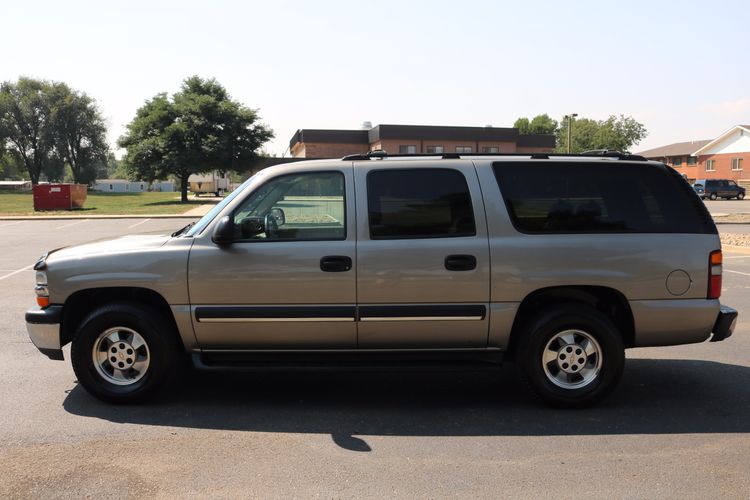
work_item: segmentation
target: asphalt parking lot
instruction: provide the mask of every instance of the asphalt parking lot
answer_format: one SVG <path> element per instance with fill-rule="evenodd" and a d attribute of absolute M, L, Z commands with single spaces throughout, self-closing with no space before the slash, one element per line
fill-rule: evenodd
<path fill-rule="evenodd" d="M 598 407 L 573 412 L 542 408 L 518 387 L 510 365 L 499 372 L 333 373 L 190 374 L 166 400 L 148 405 L 118 407 L 100 403 L 78 387 L 69 362 L 50 361 L 29 342 L 24 325 L 24 312 L 33 302 L 33 272 L 29 267 L 47 249 L 128 233 L 176 230 L 192 219 L 0 221 L 0 460 L 0 497 L 110 498 L 203 496 L 283 498 L 296 497 L 490 497 L 747 498 L 750 482 L 750 253 L 726 253 L 723 301 L 740 310 L 740 321 L 733 337 L 723 342 L 629 351 L 625 375 L 617 393 Z"/>
<path fill-rule="evenodd" d="M 743 200 L 717 200 L 713 201 L 709 200 L 705 200 L 704 202 L 711 213 L 723 213 L 727 214 L 746 213 L 750 213 L 750 198 Z"/>

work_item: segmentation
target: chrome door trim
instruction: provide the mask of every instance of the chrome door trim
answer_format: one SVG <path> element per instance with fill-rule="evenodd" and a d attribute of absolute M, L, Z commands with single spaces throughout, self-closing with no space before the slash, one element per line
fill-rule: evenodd
<path fill-rule="evenodd" d="M 232 318 L 219 317 L 215 318 L 198 318 L 197 321 L 203 323 L 245 323 L 268 322 L 351 322 L 355 321 L 355 317 L 307 317 L 295 318 L 273 317 L 241 318 Z"/>

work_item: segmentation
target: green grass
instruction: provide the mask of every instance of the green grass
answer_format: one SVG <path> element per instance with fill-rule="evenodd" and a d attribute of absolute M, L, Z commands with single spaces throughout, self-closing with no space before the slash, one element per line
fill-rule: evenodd
<path fill-rule="evenodd" d="M 95 193 L 89 192 L 83 209 L 79 209 L 71 211 L 48 211 L 34 212 L 32 193 L 0 192 L 0 216 L 5 215 L 68 215 L 72 214 L 87 215 L 135 215 L 146 214 L 150 215 L 163 214 L 181 214 L 197 206 L 212 202 L 207 200 L 191 200 L 186 203 L 180 203 L 180 193 L 156 192 L 132 193 Z"/>

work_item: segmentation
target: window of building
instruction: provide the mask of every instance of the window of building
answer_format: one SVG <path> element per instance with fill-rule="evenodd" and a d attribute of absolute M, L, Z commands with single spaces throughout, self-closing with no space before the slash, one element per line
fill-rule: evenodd
<path fill-rule="evenodd" d="M 440 145 L 436 145 L 432 146 L 427 146 L 426 148 L 426 152 L 435 154 L 444 153 L 444 147 Z"/>
<path fill-rule="evenodd" d="M 495 146 L 484 146 L 486 147 L 482 147 L 482 153 L 499 153 L 499 148 Z"/>
<path fill-rule="evenodd" d="M 455 148 L 455 152 L 458 153 L 472 153 L 472 151 L 473 151 L 471 146 L 458 146 Z"/>
<path fill-rule="evenodd" d="M 397 170 L 378 170 L 368 173 L 367 185 L 370 234 L 371 239 L 397 239 L 436 238 L 474 236 L 476 232 L 472 203 L 466 179 L 460 171 L 449 169 L 402 169 Z"/>
<path fill-rule="evenodd" d="M 688 156 L 687 161 L 687 165 L 689 166 L 693 166 L 697 164 L 697 158 L 694 156 Z"/>
<path fill-rule="evenodd" d="M 682 166 L 682 157 L 674 157 L 673 160 L 673 164 L 675 167 L 679 167 Z"/>
<path fill-rule="evenodd" d="M 234 213 L 235 235 L 236 240 L 254 241 L 325 240 L 341 240 L 346 238 L 345 221 L 345 186 L 344 175 L 339 172 L 310 172 L 306 173 L 286 175 L 274 178 L 251 193 Z"/>
<path fill-rule="evenodd" d="M 682 181 L 671 173 L 648 165 L 634 165 L 625 170 L 614 165 L 577 164 L 566 162 L 546 162 L 537 164 L 501 162 L 494 165 L 497 180 L 513 223 L 519 231 L 530 233 L 702 233 L 710 230 L 691 197 L 681 186 Z"/>
<path fill-rule="evenodd" d="M 738 171 L 743 169 L 742 164 L 742 158 L 733 158 L 732 161 L 731 165 L 731 169 L 735 171 Z"/>
<path fill-rule="evenodd" d="M 417 150 L 416 145 L 400 145 L 399 148 L 399 154 L 416 154 Z"/>
<path fill-rule="evenodd" d="M 705 171 L 709 172 L 711 171 L 715 171 L 715 160 L 706 160 L 705 165 Z"/>

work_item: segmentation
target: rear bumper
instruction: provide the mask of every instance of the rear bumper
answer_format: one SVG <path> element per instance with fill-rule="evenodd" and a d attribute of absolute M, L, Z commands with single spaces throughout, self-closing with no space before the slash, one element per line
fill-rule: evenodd
<path fill-rule="evenodd" d="M 713 335 L 710 342 L 716 342 L 721 341 L 731 336 L 736 325 L 738 314 L 736 310 L 728 306 L 722 305 L 719 312 L 714 326 L 712 331 Z"/>
<path fill-rule="evenodd" d="M 62 305 L 53 305 L 43 309 L 36 307 L 27 311 L 25 316 L 27 331 L 32 342 L 37 348 L 41 352 L 53 360 L 63 360 L 62 348 L 60 338 L 60 325 L 62 314 Z"/>

